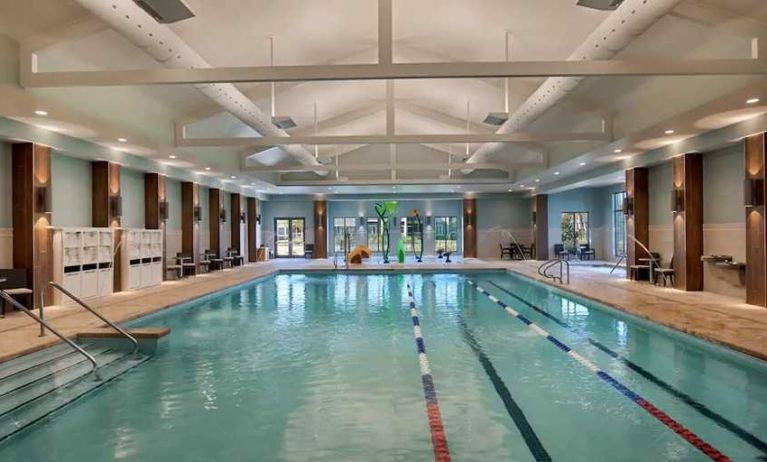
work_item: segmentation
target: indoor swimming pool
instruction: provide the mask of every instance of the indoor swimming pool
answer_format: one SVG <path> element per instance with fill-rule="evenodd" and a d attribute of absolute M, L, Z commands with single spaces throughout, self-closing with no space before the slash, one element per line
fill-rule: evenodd
<path fill-rule="evenodd" d="M 0 460 L 60 461 L 159 460 L 352 461 L 531 461 L 645 461 L 764 460 L 767 455 L 767 368 L 762 362 L 619 313 L 573 295 L 506 272 L 480 271 L 447 273 L 338 273 L 324 272 L 284 273 L 262 279 L 141 319 L 131 326 L 168 326 L 173 332 L 154 358 L 22 432 L 0 443 Z"/>

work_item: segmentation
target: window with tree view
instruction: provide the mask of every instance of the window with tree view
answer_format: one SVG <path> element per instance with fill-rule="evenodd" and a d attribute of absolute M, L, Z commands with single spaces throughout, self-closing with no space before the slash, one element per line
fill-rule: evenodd
<path fill-rule="evenodd" d="M 344 250 L 344 235 L 345 233 L 349 235 L 349 252 L 354 245 L 356 223 L 356 219 L 352 217 L 337 217 L 333 219 L 334 237 L 334 249 L 336 252 L 340 252 Z"/>
<path fill-rule="evenodd" d="M 574 253 L 582 245 L 590 245 L 589 212 L 563 212 L 561 215 L 561 224 L 562 242 L 565 249 Z"/>
<path fill-rule="evenodd" d="M 613 235 L 614 251 L 614 256 L 624 256 L 626 252 L 626 217 L 624 213 L 624 201 L 627 196 L 625 191 L 617 192 L 612 194 L 613 223 L 614 237 Z"/>
<path fill-rule="evenodd" d="M 435 231 L 435 241 L 436 249 L 440 249 L 444 251 L 454 252 L 457 251 L 457 217 L 435 217 L 434 221 Z"/>
<path fill-rule="evenodd" d="M 404 242 L 406 251 L 411 252 L 419 252 L 422 246 L 421 235 L 418 225 L 418 220 L 414 217 L 401 217 L 400 237 Z"/>

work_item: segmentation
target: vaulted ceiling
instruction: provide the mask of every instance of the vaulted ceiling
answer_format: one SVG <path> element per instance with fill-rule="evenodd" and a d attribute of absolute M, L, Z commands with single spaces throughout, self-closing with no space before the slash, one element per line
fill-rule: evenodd
<path fill-rule="evenodd" d="M 426 145 L 347 144 L 318 146 L 319 162 L 339 168 L 326 176 L 290 170 L 300 166 L 280 148 L 236 146 L 176 147 L 174 124 L 185 123 L 187 135 L 209 138 L 258 137 L 260 133 L 188 84 L 20 89 L 6 54 L 4 91 L 24 92 L 11 117 L 209 175 L 213 174 L 306 192 L 325 190 L 330 185 L 359 184 L 354 191 L 394 183 L 408 183 L 413 191 L 475 184 L 477 190 L 507 191 L 539 178 L 539 188 L 612 162 L 618 163 L 676 140 L 651 132 L 657 126 L 679 126 L 676 135 L 691 136 L 767 112 L 764 103 L 742 109 L 743 95 L 758 96 L 766 103 L 765 75 L 588 77 L 524 129 L 539 133 L 604 133 L 604 138 L 587 141 L 540 141 L 505 145 L 490 157 L 501 169 L 470 172 L 447 168 L 448 162 L 459 163 L 479 149 L 482 143 L 433 143 Z M 185 0 L 196 16 L 168 27 L 212 67 L 269 66 L 272 36 L 275 66 L 351 64 L 375 64 L 378 58 L 378 0 L 216 0 Z M 504 60 L 508 33 L 510 61 L 563 61 L 614 13 L 577 6 L 575 0 L 418 0 L 393 0 L 392 54 L 394 63 L 490 62 Z M 276 83 L 276 113 L 290 116 L 299 126 L 288 131 L 291 136 L 382 135 L 387 131 L 387 100 L 392 100 L 396 135 L 491 134 L 498 128 L 481 122 L 489 112 L 504 112 L 505 82 L 502 78 L 397 80 L 388 98 L 385 80 L 283 82 Z M 75 0 L 0 1 L 0 32 L 23 55 L 22 46 L 37 52 L 39 71 L 125 70 L 162 68 L 156 59 Z M 767 2 L 759 0 L 682 0 L 624 47 L 614 58 L 627 61 L 750 58 L 755 36 L 767 44 Z M 546 79 L 542 77 L 509 78 L 508 95 L 511 113 L 523 104 Z M 270 83 L 238 83 L 235 87 L 265 113 L 270 111 Z M 716 115 L 741 109 L 748 111 L 733 119 L 716 119 Z M 360 166 L 396 163 L 395 174 L 386 168 L 362 170 Z M 33 115 L 33 107 L 55 108 L 45 118 Z M 714 117 L 708 126 L 694 126 L 704 115 Z M 249 156 L 250 171 L 243 171 L 242 156 Z M 621 156 L 614 155 L 616 143 L 626 146 Z M 129 139 L 129 143 L 115 143 L 117 136 Z M 314 145 L 304 147 L 314 155 Z M 275 166 L 287 171 L 268 171 Z"/>

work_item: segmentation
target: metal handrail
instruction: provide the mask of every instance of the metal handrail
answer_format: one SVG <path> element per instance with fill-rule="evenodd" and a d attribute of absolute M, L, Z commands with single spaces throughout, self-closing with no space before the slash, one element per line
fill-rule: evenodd
<path fill-rule="evenodd" d="M 15 300 L 3 290 L 0 290 L 0 298 L 8 302 L 13 306 L 26 314 L 42 326 L 43 326 L 52 332 L 64 342 L 81 354 L 92 364 L 91 372 L 96 371 L 98 365 L 95 358 L 75 343 L 69 339 L 45 321 L 33 313 L 25 306 Z"/>
<path fill-rule="evenodd" d="M 104 322 L 130 341 L 134 346 L 133 354 L 137 351 L 139 347 L 138 341 L 126 331 L 93 309 L 78 297 L 73 294 L 56 282 L 49 282 L 49 286 L 59 290 L 61 292 Z"/>
<path fill-rule="evenodd" d="M 567 279 L 566 285 L 570 283 L 570 265 L 568 261 L 560 258 L 556 258 L 547 261 L 540 265 L 538 269 L 538 273 L 542 276 L 555 281 L 559 280 L 560 284 L 565 284 L 563 276 L 566 275 Z M 559 266 L 559 276 L 553 275 L 548 274 L 548 270 L 558 264 Z M 566 272 L 563 270 L 566 266 Z"/>

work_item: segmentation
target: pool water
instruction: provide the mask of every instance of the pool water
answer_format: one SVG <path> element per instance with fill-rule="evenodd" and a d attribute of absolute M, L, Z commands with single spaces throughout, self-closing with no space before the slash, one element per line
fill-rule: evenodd
<path fill-rule="evenodd" d="M 162 460 L 337 461 L 420 461 L 436 459 L 427 405 L 437 405 L 450 457 L 455 461 L 546 460 L 577 461 L 644 461 L 765 460 L 767 447 L 767 370 L 762 362 L 661 329 L 520 277 L 499 272 L 399 274 L 331 273 L 280 274 L 144 319 L 138 325 L 167 326 L 173 330 L 167 345 L 150 361 L 0 445 L 0 460 L 61 461 Z M 419 357 L 407 287 L 411 288 L 427 362 Z M 422 378 L 424 365 L 429 369 L 433 391 Z"/>

